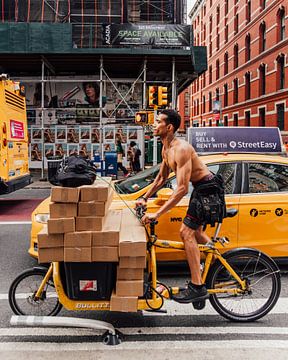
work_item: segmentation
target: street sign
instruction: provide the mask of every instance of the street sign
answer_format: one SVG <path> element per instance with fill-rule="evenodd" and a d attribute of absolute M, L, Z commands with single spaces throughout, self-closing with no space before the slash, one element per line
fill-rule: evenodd
<path fill-rule="evenodd" d="M 198 128 L 192 127 L 188 129 L 188 141 L 195 149 L 197 153 L 219 153 L 228 152 L 239 153 L 243 152 L 254 153 L 281 153 L 283 150 L 283 144 L 279 128 L 275 127 L 208 127 Z"/>

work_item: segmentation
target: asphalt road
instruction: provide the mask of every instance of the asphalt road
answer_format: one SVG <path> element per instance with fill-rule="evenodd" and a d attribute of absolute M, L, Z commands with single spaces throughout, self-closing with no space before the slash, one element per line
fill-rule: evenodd
<path fill-rule="evenodd" d="M 166 313 L 155 314 L 147 312 L 132 314 L 127 314 L 103 312 L 69 312 L 63 309 L 59 315 L 79 318 L 98 319 L 109 322 L 122 332 L 123 343 L 113 348 L 102 344 L 100 335 L 88 329 L 57 328 L 11 327 L 9 322 L 12 314 L 7 298 L 8 289 L 12 280 L 22 271 L 33 266 L 37 262 L 27 254 L 31 226 L 27 224 L 9 224 L 0 222 L 0 261 L 1 265 L 0 280 L 0 358 L 15 359 L 20 356 L 24 359 L 49 359 L 53 358 L 70 359 L 131 359 L 137 356 L 137 360 L 153 356 L 154 360 L 175 358 L 190 359 L 193 353 L 193 359 L 222 359 L 231 358 L 231 350 L 238 359 L 271 359 L 271 356 L 278 359 L 287 359 L 288 348 L 288 278 L 284 270 L 282 277 L 282 289 L 281 298 L 273 311 L 262 319 L 254 323 L 244 324 L 232 323 L 226 320 L 216 313 L 208 302 L 205 310 L 199 311 L 194 310 L 191 305 L 180 305 L 174 302 L 169 302 L 164 306 Z M 160 270 L 162 274 L 159 279 L 170 285 L 182 285 L 188 278 L 187 268 L 180 266 L 174 269 L 169 266 Z"/>

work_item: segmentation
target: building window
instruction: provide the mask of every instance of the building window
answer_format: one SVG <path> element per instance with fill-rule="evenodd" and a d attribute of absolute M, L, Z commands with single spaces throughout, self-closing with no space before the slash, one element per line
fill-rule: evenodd
<path fill-rule="evenodd" d="M 217 27 L 217 31 L 216 42 L 216 49 L 219 50 L 220 46 L 220 36 L 219 27 Z"/>
<path fill-rule="evenodd" d="M 277 40 L 280 41 L 284 40 L 285 38 L 285 9 L 282 7 L 280 8 L 277 14 Z"/>
<path fill-rule="evenodd" d="M 224 75 L 227 75 L 228 73 L 228 66 L 229 56 L 227 51 L 224 55 Z"/>
<path fill-rule="evenodd" d="M 251 125 L 250 122 L 251 118 L 250 120 L 250 111 L 245 111 L 245 126 L 250 126 Z"/>
<path fill-rule="evenodd" d="M 226 126 L 227 128 L 228 124 L 228 117 L 226 114 L 224 117 L 224 126 Z"/>
<path fill-rule="evenodd" d="M 260 0 L 260 5 L 262 10 L 264 10 L 266 7 L 266 0 Z"/>
<path fill-rule="evenodd" d="M 209 33 L 212 34 L 212 16 L 210 16 L 209 21 Z"/>
<path fill-rule="evenodd" d="M 237 104 L 238 102 L 238 80 L 237 78 L 233 80 L 234 90 L 234 95 L 233 93 L 234 100 L 234 104 Z"/>
<path fill-rule="evenodd" d="M 203 45 L 205 45 L 206 39 L 206 25 L 204 25 L 203 28 Z"/>
<path fill-rule="evenodd" d="M 279 90 L 284 89 L 285 85 L 285 58 L 284 54 L 282 54 L 277 57 L 277 89 Z"/>
<path fill-rule="evenodd" d="M 250 72 L 247 72 L 245 75 L 245 100 L 249 100 L 251 97 L 251 76 Z"/>
<path fill-rule="evenodd" d="M 259 126 L 264 127 L 265 127 L 265 115 L 266 111 L 265 108 L 260 108 L 259 111 Z"/>
<path fill-rule="evenodd" d="M 216 64 L 216 80 L 218 80 L 220 76 L 220 66 L 219 59 L 217 59 Z"/>
<path fill-rule="evenodd" d="M 228 5 L 228 0 L 225 0 L 225 15 L 229 14 L 228 13 L 229 3 Z"/>
<path fill-rule="evenodd" d="M 265 95 L 266 91 L 266 68 L 265 64 L 261 64 L 259 68 L 259 95 Z"/>
<path fill-rule="evenodd" d="M 228 41 L 228 23 L 225 27 L 225 43 L 229 42 Z"/>
<path fill-rule="evenodd" d="M 239 16 L 237 13 L 234 18 L 234 34 L 237 34 L 238 33 L 239 25 Z"/>
<path fill-rule="evenodd" d="M 233 122 L 234 124 L 233 123 L 234 126 L 238 126 L 238 114 L 234 114 L 233 117 Z"/>
<path fill-rule="evenodd" d="M 280 131 L 283 131 L 284 129 L 284 104 L 278 104 L 277 107 L 277 126 L 279 127 Z"/>
<path fill-rule="evenodd" d="M 204 4 L 203 9 L 203 16 L 206 16 L 206 6 Z"/>
<path fill-rule="evenodd" d="M 216 12 L 217 25 L 219 25 L 220 21 L 220 7 L 218 4 Z"/>
<path fill-rule="evenodd" d="M 266 26 L 265 22 L 263 22 L 260 24 L 259 31 L 259 52 L 262 52 L 266 50 Z"/>
<path fill-rule="evenodd" d="M 212 82 L 212 65 L 210 65 L 209 68 L 209 84 L 213 83 Z"/>
<path fill-rule="evenodd" d="M 235 44 L 234 47 L 234 68 L 235 70 L 238 66 L 238 44 Z"/>
<path fill-rule="evenodd" d="M 209 112 L 213 111 L 212 110 L 212 92 L 209 92 Z"/>
<path fill-rule="evenodd" d="M 202 101 L 202 113 L 204 114 L 206 111 L 206 99 L 204 95 L 203 94 Z"/>
<path fill-rule="evenodd" d="M 246 23 L 249 23 L 251 20 L 251 1 L 247 1 L 246 8 Z"/>
<path fill-rule="evenodd" d="M 227 107 L 228 105 L 228 84 L 226 84 L 228 83 L 224 84 L 224 107 Z"/>
<path fill-rule="evenodd" d="M 205 72 L 202 76 L 202 88 L 203 90 L 206 86 L 206 74 Z"/>
<path fill-rule="evenodd" d="M 216 89 L 215 97 L 216 101 L 219 101 L 220 99 L 220 90 L 221 89 L 217 88 Z"/>
<path fill-rule="evenodd" d="M 250 34 L 247 34 L 245 40 L 245 60 L 246 62 L 250 60 L 251 58 L 251 38 Z"/>

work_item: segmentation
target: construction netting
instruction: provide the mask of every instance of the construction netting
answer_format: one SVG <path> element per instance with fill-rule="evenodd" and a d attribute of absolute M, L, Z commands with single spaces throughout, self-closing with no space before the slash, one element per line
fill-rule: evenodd
<path fill-rule="evenodd" d="M 179 11 L 182 11 L 183 5 L 183 1 L 165 0 L 145 0 L 147 1 L 139 0 L 0 0 L 1 6 L 1 18 L 2 22 L 68 22 L 82 24 L 89 24 L 139 22 L 143 22 L 172 23 L 179 22 Z"/>

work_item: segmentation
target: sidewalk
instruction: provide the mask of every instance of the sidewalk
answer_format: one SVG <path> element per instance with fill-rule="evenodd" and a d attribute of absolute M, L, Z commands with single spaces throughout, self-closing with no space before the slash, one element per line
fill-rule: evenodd
<path fill-rule="evenodd" d="M 50 189 L 53 185 L 48 182 L 47 175 L 47 171 L 44 171 L 44 177 L 42 181 L 41 176 L 41 170 L 39 169 L 32 169 L 31 168 L 30 173 L 32 177 L 32 183 L 24 188 L 29 189 Z M 117 180 L 121 180 L 125 178 L 122 173 L 123 172 L 118 172 L 118 175 Z"/>

